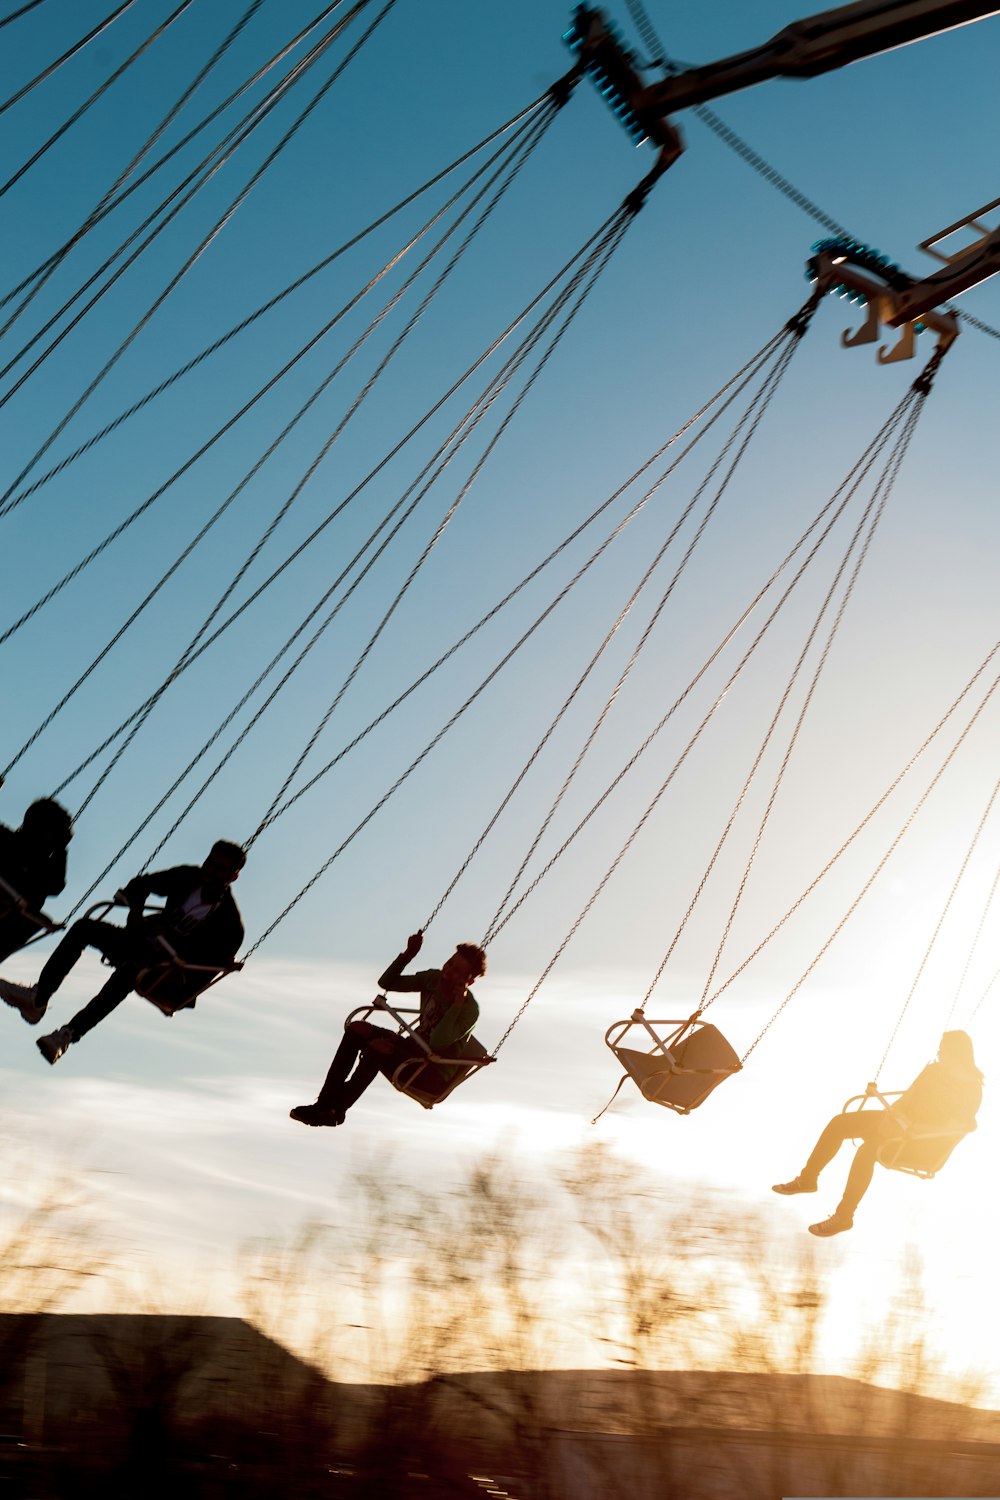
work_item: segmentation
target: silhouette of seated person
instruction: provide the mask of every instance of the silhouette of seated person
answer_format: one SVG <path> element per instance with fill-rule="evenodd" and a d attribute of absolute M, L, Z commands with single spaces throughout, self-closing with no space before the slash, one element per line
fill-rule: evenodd
<path fill-rule="evenodd" d="M 72 818 L 66 809 L 53 799 L 39 799 L 26 809 L 19 829 L 12 829 L 0 823 L 0 931 L 0 960 L 10 956 L 40 931 L 40 925 L 28 913 L 40 912 L 47 898 L 62 894 L 66 881 L 67 850 L 72 837 Z M 20 902 L 26 903 L 28 912 L 21 907 Z"/>
<path fill-rule="evenodd" d="M 85 918 L 73 923 L 44 966 L 36 985 L 22 985 L 0 979 L 0 996 L 34 1026 L 44 1017 L 50 1000 L 88 946 L 96 949 L 113 967 L 112 974 L 95 997 L 65 1025 L 37 1040 L 39 1049 L 50 1064 L 57 1062 L 67 1049 L 108 1016 L 134 988 L 141 970 L 165 963 L 165 952 L 155 941 L 162 936 L 183 962 L 220 970 L 232 962 L 243 940 L 243 925 L 230 889 L 245 863 L 245 851 L 233 842 L 216 841 L 202 866 L 184 865 L 136 876 L 120 892 L 130 909 L 125 928 L 101 919 Z M 161 912 L 143 915 L 143 907 L 151 896 L 163 897 L 165 904 Z M 190 995 L 202 988 L 207 976 L 197 975 L 191 978 Z"/>
<path fill-rule="evenodd" d="M 855 1212 L 870 1184 L 881 1147 L 904 1139 L 908 1129 L 918 1132 L 966 1133 L 976 1128 L 976 1116 L 981 1103 L 983 1075 L 976 1066 L 971 1038 L 963 1030 L 943 1033 L 936 1060 L 925 1067 L 906 1091 L 887 1108 L 847 1111 L 834 1117 L 823 1130 L 801 1173 L 789 1182 L 775 1184 L 772 1191 L 784 1195 L 816 1192 L 820 1174 L 846 1140 L 860 1140 L 840 1203 L 831 1217 L 808 1227 L 812 1234 L 826 1238 L 852 1228 Z"/>
<path fill-rule="evenodd" d="M 380 990 L 419 995 L 419 1020 L 413 1029 L 435 1056 L 460 1058 L 478 1020 L 480 1009 L 468 985 L 486 973 L 486 955 L 480 947 L 463 942 L 440 969 L 428 969 L 406 976 L 402 971 L 421 949 L 424 935 L 419 931 L 408 938 L 406 946 L 379 978 Z M 416 1039 L 364 1021 L 349 1021 L 315 1104 L 293 1107 L 289 1117 L 310 1126 L 336 1126 L 344 1123 L 345 1115 L 380 1072 L 390 1080 L 403 1061 L 426 1058 L 427 1054 Z M 420 1078 L 421 1091 L 442 1092 L 456 1071 L 445 1064 L 426 1063 Z"/>

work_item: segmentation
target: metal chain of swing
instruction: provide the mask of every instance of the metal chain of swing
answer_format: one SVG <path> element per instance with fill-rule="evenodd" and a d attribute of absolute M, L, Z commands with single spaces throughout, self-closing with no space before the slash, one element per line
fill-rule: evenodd
<path fill-rule="evenodd" d="M 685 423 L 615 494 L 616 499 L 719 402 L 717 409 L 682 452 L 654 482 L 587 563 L 588 567 L 639 513 L 692 450 L 707 434 L 729 406 L 763 367 L 785 335 L 782 329 Z M 438 915 L 568 710 L 649 580 L 666 547 L 674 538 L 693 505 L 693 500 L 670 532 L 668 540 L 621 611 L 497 808 L 437 902 L 424 925 L 425 930 Z M 483 947 L 492 940 L 493 930 L 585 754 L 640 649 L 636 648 L 625 673 L 612 693 L 534 839 L 483 938 Z"/>
<path fill-rule="evenodd" d="M 638 1009 L 643 1012 L 666 968 L 708 881 L 764 756 L 796 681 L 861 535 L 881 494 L 881 500 L 865 536 L 850 579 L 842 597 L 784 753 L 731 908 L 704 984 L 698 1007 L 689 1019 L 696 1020 L 712 1002 L 709 992 L 746 887 L 756 855 L 799 734 L 872 541 L 901 458 L 898 446 L 891 454 L 856 527 L 782 694 L 779 703 L 720 837 L 673 939 Z M 887 427 L 871 449 L 873 460 L 887 439 Z M 846 496 L 852 498 L 868 470 L 864 468 Z"/>
<path fill-rule="evenodd" d="M 679 761 L 658 791 L 591 895 L 499 1040 L 491 1055 L 496 1057 L 587 916 L 624 857 L 638 836 L 679 767 Z M 814 292 L 803 307 L 785 326 L 789 339 L 776 370 L 765 386 L 763 398 L 755 410 L 746 441 L 753 435 L 764 415 L 820 300 Z M 492 929 L 491 938 L 496 936 L 537 886 L 540 881 L 568 846 L 568 839 L 541 873 Z M 571 838 L 587 823 L 627 770 L 631 769 L 641 752 L 651 741 L 657 730 L 644 744 L 578 826 Z M 723 483 L 727 483 L 733 472 L 732 467 Z"/>
<path fill-rule="evenodd" d="M 914 978 L 874 1075 L 874 1081 L 877 1082 L 907 1012 L 961 883 L 963 879 L 1000 790 L 1000 777 L 993 788 L 933 930 L 917 968 Z"/>
<path fill-rule="evenodd" d="M 951 904 L 953 898 L 958 888 L 960 882 L 967 868 L 981 833 L 991 810 L 998 791 L 1000 791 L 1000 780 L 999 780 L 994 788 L 986 808 L 984 811 L 976 832 L 973 837 L 972 841 L 963 861 L 962 865 L 959 871 L 943 910 L 929 942 L 927 948 L 919 966 L 916 977 L 898 1018 L 895 1027 L 891 1036 L 884 1055 L 882 1061 L 879 1066 L 879 1072 L 886 1058 L 904 1017 L 915 990 L 931 952 Z M 613 865 L 606 876 L 592 896 L 569 934 L 546 969 L 536 985 L 531 992 L 528 997 L 507 1028 L 497 1045 L 494 1051 L 494 1056 L 499 1052 L 500 1048 L 507 1039 L 517 1022 L 524 1013 L 530 1001 L 534 996 L 543 981 L 552 968 L 565 947 L 568 943 L 580 924 L 599 894 L 610 875 L 616 867 L 618 862 L 624 854 L 625 850 L 629 847 L 632 840 L 630 839 Z M 735 902 L 725 927 L 721 941 L 714 960 L 702 994 L 703 1008 L 712 1002 L 722 990 L 718 991 L 710 999 L 706 1000 L 706 996 L 711 984 L 712 979 L 720 961 L 727 937 L 731 928 L 733 919 L 749 874 L 750 868 L 753 862 L 759 843 L 761 834 L 763 831 L 763 824 L 762 824 L 753 848 L 748 865 L 740 885 Z M 640 28 L 648 45 L 651 46 L 651 50 L 663 50 L 658 48 L 655 35 L 650 24 L 643 8 L 637 0 L 627 0 L 630 11 Z M 905 454 L 905 449 L 908 444 L 921 409 L 922 409 L 922 401 L 915 406 L 915 408 L 912 422 L 907 423 L 901 440 L 902 448 L 895 465 L 894 471 L 891 478 L 888 483 L 887 490 L 891 489 L 892 484 L 894 481 L 904 454 Z M 937 363 L 940 359 L 940 350 L 932 360 L 926 369 L 914 384 L 913 391 L 917 393 L 922 397 L 926 395 L 930 388 L 930 383 L 933 378 L 933 374 L 937 367 Z M 483 838 L 485 838 L 486 834 L 492 826 L 492 821 L 487 829 L 475 846 L 463 865 L 461 866 L 459 871 L 452 883 L 448 888 L 441 900 L 435 908 L 426 925 L 429 925 L 430 921 L 436 916 L 456 883 L 464 872 L 472 858 L 479 848 Z M 826 652 L 827 652 L 832 641 L 833 635 L 836 631 L 838 627 L 843 614 L 843 612 L 853 584 L 857 576 L 857 572 L 863 560 L 864 552 L 863 552 L 857 563 L 853 577 L 842 602 L 830 636 L 828 639 L 820 665 L 817 669 L 817 676 L 819 671 L 822 669 L 822 664 L 825 659 Z M 307 891 L 322 872 L 318 872 L 317 876 L 311 881 L 309 883 L 289 905 L 285 910 L 266 932 L 261 936 L 249 951 L 248 955 L 254 951 L 255 951 L 274 928 L 288 913 L 297 902 Z M 782 764 L 770 798 L 764 820 L 766 822 L 768 816 L 775 797 L 777 793 L 783 775 L 788 763 L 788 758 L 791 748 L 791 744 L 794 744 L 794 739 L 797 734 L 799 725 L 801 725 L 802 719 L 800 715 L 799 723 L 796 727 L 795 734 L 793 734 L 793 738 Z M 831 589 L 831 593 L 827 597 L 816 623 L 805 648 L 803 650 L 803 654 L 800 658 L 793 675 L 792 682 L 794 679 L 804 658 L 805 653 L 819 624 L 819 621 L 829 602 L 832 595 L 832 588 L 836 586 L 836 579 L 834 585 Z M 11 21 L 16 19 L 23 14 L 33 9 L 35 4 L 40 3 L 40 0 L 33 0 L 33 3 L 26 4 L 19 10 L 15 12 L 11 15 L 5 18 L 3 24 L 6 24 Z M 943 771 L 944 767 L 942 767 L 921 799 L 906 826 L 908 827 L 917 810 L 921 807 L 929 794 L 931 790 L 936 783 Z M 757 1045 L 761 1038 L 776 1018 L 777 1013 L 767 1024 L 756 1040 L 748 1050 L 743 1060 L 744 1062 Z M 806 972 L 809 973 L 829 946 L 833 939 L 841 929 L 843 923 L 842 923 L 824 946 L 817 958 Z M 983 917 L 980 923 L 980 932 L 982 928 L 983 922 L 985 922 L 986 912 L 988 909 L 997 885 L 997 880 L 1000 880 L 1000 872 L 998 872 L 998 876 L 994 881 L 993 887 L 988 898 L 986 908 L 983 913 Z M 500 923 L 496 931 L 499 931 L 513 913 L 521 903 L 526 895 L 535 887 L 529 887 L 529 891 L 522 895 L 521 900 L 517 904 Z M 108 20 L 103 23 L 101 28 L 97 28 L 91 35 L 96 35 L 98 30 L 103 29 L 104 25 L 110 24 L 110 20 L 112 20 L 123 10 L 127 9 L 129 5 L 121 5 Z M 727 826 L 727 832 L 732 823 L 741 804 L 746 790 L 744 786 L 744 790 L 741 794 L 730 820 L 730 822 Z M 947 765 L 957 749 L 964 739 L 971 725 L 971 722 L 954 748 L 945 763 Z M 663 970 L 663 966 L 662 966 L 651 986 L 643 1003 L 643 1007 L 650 997 L 653 989 Z M 975 325 L 983 328 L 987 331 L 1000 337 L 996 330 L 989 329 L 987 325 L 980 324 L 976 319 L 968 319 Z M 996 681 L 995 681 L 989 693 L 980 708 L 974 716 L 972 722 L 975 722 L 975 719 L 981 711 L 993 690 L 996 686 Z M 790 682 L 788 688 L 783 696 L 778 711 L 779 715 L 787 699 L 787 695 L 791 688 L 791 684 Z M 796 200 L 809 208 L 814 209 L 815 205 L 809 205 L 807 200 L 803 200 L 801 194 L 796 194 Z M 871 539 L 874 529 L 874 525 L 877 525 L 877 515 L 876 519 L 864 545 L 864 550 L 866 551 Z M 779 187 L 783 180 L 778 179 L 778 174 L 774 173 L 773 169 L 769 169 L 769 174 L 772 180 L 777 180 Z M 272 804 L 270 811 L 269 809 L 270 814 L 275 815 L 275 807 L 281 797 L 282 793 L 279 793 L 278 796 Z M 286 781 L 282 791 L 286 791 L 294 774 L 294 770 Z M 297 770 L 302 763 L 308 750 L 308 748 L 296 764 L 295 770 Z M 785 1004 L 791 999 L 791 995 L 795 993 L 794 989 L 783 1003 L 779 1010 L 783 1009 Z M 751 772 L 751 776 L 754 774 L 760 761 L 760 755 L 759 755 L 752 771 Z M 16 95 L 14 99 L 8 100 L 6 104 L 1 107 L 6 109 L 11 103 L 16 102 Z M 262 831 L 263 827 L 267 826 L 268 818 L 265 818 L 258 832 Z M 670 69 L 674 71 L 675 65 L 664 62 L 664 66 L 666 66 Z M 815 686 L 817 678 L 814 677 L 812 686 L 810 689 L 810 697 L 813 689 Z M 86 41 L 90 40 L 90 37 L 86 37 L 77 47 L 84 45 Z M 846 556 L 843 563 L 841 566 L 841 573 L 846 565 L 847 560 Z M 953 1011 L 958 998 L 958 994 L 957 993 L 952 1007 Z M 772 723 L 772 730 L 777 721 L 777 713 Z M 537 750 L 530 761 L 529 759 L 529 767 L 538 752 Z M 799 986 L 805 980 L 806 974 L 799 980 Z M 977 931 L 973 946 L 975 946 L 975 941 L 978 941 L 979 932 Z M 380 802 L 370 815 L 371 817 L 381 804 Z M 960 981 L 959 992 L 961 988 L 961 984 L 964 980 L 965 975 L 963 971 L 962 981 Z M 744 155 L 749 159 L 749 157 L 746 150 L 740 153 Z M 767 738 L 765 740 L 765 746 L 770 735 L 771 730 L 769 730 Z M 797 333 L 801 333 L 802 329 L 792 329 Z M 391 4 L 385 7 L 386 11 L 391 8 Z M 639 828 L 637 828 L 632 836 L 633 839 Z M 645 816 L 639 826 L 640 828 L 645 820 Z M 882 501 L 882 505 L 884 506 L 886 495 Z M 823 216 L 823 222 L 827 222 L 825 216 Z M 716 121 L 717 124 L 721 125 L 721 121 Z M 760 754 L 763 755 L 763 745 Z M 72 52 L 65 55 L 68 56 L 72 55 Z M 814 213 L 814 217 L 818 217 L 818 214 Z M 58 63 L 53 65 L 53 67 L 58 66 Z M 60 62 L 66 60 L 60 58 Z M 745 146 L 745 143 L 738 143 L 744 146 Z M 570 700 L 567 699 L 567 707 Z M 648 816 L 650 809 L 647 812 L 646 816 Z M 515 782 L 515 788 L 518 783 L 519 782 Z M 506 805 L 506 798 L 505 802 L 502 806 Z M 730 981 L 726 981 L 728 986 Z M 731 135 L 732 135 L 732 132 L 727 132 Z M 770 394 L 767 399 L 770 400 Z M 807 318 L 805 322 L 809 322 Z M 725 833 L 722 837 L 726 837 Z M 714 860 L 715 856 L 713 856 L 713 864 Z M 803 708 L 803 713 L 806 711 Z M 539 750 L 542 748 L 539 745 Z M 867 885 L 864 890 L 867 890 Z M 700 1011 L 695 1014 L 700 1014 Z M 811 310 L 809 315 L 811 317 Z M 840 575 L 838 572 L 838 579 Z M 706 879 L 708 872 L 706 872 Z M 882 865 L 878 868 L 881 869 Z M 799 987 L 797 984 L 796 989 Z M 706 111 L 705 113 L 711 113 Z M 751 156 L 754 153 L 750 153 Z M 4 512 L 0 512 L 1 515 Z M 495 816 L 499 816 L 499 813 Z M 704 884 L 704 878 L 702 884 Z M 503 908 L 501 905 L 501 911 Z M 850 909 L 853 911 L 853 907 Z M 723 986 L 724 989 L 727 986 Z M 544 744 L 544 739 L 542 743 Z M 701 887 L 699 887 L 700 892 Z M 967 970 L 968 965 L 966 967 Z"/>

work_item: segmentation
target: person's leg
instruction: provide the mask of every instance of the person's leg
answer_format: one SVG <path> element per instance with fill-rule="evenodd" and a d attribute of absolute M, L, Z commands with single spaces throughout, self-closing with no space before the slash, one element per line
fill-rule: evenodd
<path fill-rule="evenodd" d="M 843 1141 L 851 1135 L 848 1117 L 842 1114 L 831 1119 L 822 1132 L 802 1171 L 791 1181 L 773 1184 L 772 1191 L 785 1196 L 816 1192 L 819 1173 L 832 1160 Z"/>
<path fill-rule="evenodd" d="M 825 1221 L 809 1226 L 811 1233 L 821 1237 L 828 1237 L 852 1228 L 854 1213 L 871 1182 L 880 1146 L 899 1134 L 899 1126 L 892 1116 L 883 1110 L 857 1113 L 846 1117 L 851 1123 L 850 1136 L 862 1141 L 855 1154 L 840 1203 L 832 1215 Z"/>
<path fill-rule="evenodd" d="M 416 1077 L 417 1085 L 421 1091 L 433 1094 L 443 1090 L 447 1080 L 439 1067 L 426 1062 L 427 1055 L 417 1042 L 407 1036 L 390 1036 L 392 1046 L 378 1057 L 378 1070 L 391 1082 L 397 1070 L 403 1062 L 413 1060 L 426 1061 L 423 1069 L 408 1070 L 409 1077 Z"/>
<path fill-rule="evenodd" d="M 843 1142 L 850 1139 L 868 1139 L 882 1130 L 883 1111 L 855 1111 L 834 1116 L 824 1128 L 803 1169 L 797 1177 L 786 1183 L 775 1184 L 772 1190 L 785 1196 L 816 1191 L 820 1173 L 833 1159 Z"/>
<path fill-rule="evenodd" d="M 898 1125 L 888 1113 L 871 1113 L 868 1131 L 853 1160 L 840 1204 L 836 1212 L 837 1217 L 852 1220 L 855 1212 L 871 1182 L 880 1147 L 885 1142 L 900 1134 Z"/>
<path fill-rule="evenodd" d="M 833 1216 L 839 1220 L 853 1222 L 854 1213 L 871 1182 L 877 1157 L 879 1142 L 875 1140 L 866 1140 L 857 1148 L 848 1176 L 843 1196 Z"/>
<path fill-rule="evenodd" d="M 315 1104 L 296 1106 L 290 1112 L 290 1118 L 313 1127 L 343 1124 L 346 1109 L 356 1101 L 377 1075 L 378 1063 L 363 1055 L 363 1048 L 382 1037 L 393 1040 L 393 1034 L 368 1022 L 348 1022 Z"/>
<path fill-rule="evenodd" d="M 821 1172 L 833 1159 L 845 1140 L 864 1136 L 868 1128 L 869 1120 L 876 1117 L 856 1113 L 838 1115 L 831 1119 L 821 1133 L 800 1175 L 806 1182 L 816 1184 Z"/>
<path fill-rule="evenodd" d="M 380 1072 L 390 1080 L 397 1067 L 406 1059 L 424 1055 L 418 1044 L 407 1037 L 366 1022 L 353 1022 L 345 1031 L 345 1036 L 336 1054 L 317 1102 L 320 1107 L 344 1114 L 354 1105 Z"/>
<path fill-rule="evenodd" d="M 356 1021 L 348 1024 L 330 1066 L 325 1080 L 317 1099 L 317 1104 L 325 1108 L 341 1108 L 341 1098 L 344 1087 L 359 1062 L 363 1048 L 371 1039 L 392 1034 L 368 1022 Z M 364 1086 L 370 1083 L 375 1074 L 376 1068 Z"/>
<path fill-rule="evenodd" d="M 97 995 L 67 1023 L 74 1041 L 78 1041 L 112 1012 L 133 989 L 136 973 L 135 965 L 122 965 L 114 970 Z"/>
<path fill-rule="evenodd" d="M 353 1071 L 341 1089 L 339 1097 L 341 1108 L 345 1111 L 353 1106 L 380 1072 L 390 1079 L 401 1062 L 408 1058 L 423 1053 L 417 1043 L 404 1036 L 367 1023 L 357 1023 L 365 1028 L 365 1034 L 359 1038 L 361 1043 L 360 1055 Z"/>
<path fill-rule="evenodd" d="M 68 1022 L 51 1033 L 38 1038 L 37 1045 L 45 1060 L 53 1065 L 63 1056 L 70 1045 L 79 1040 L 90 1030 L 113 1011 L 132 990 L 137 972 L 134 964 L 124 964 L 115 969 L 96 996 Z"/>
<path fill-rule="evenodd" d="M 43 1010 L 81 956 L 86 946 L 95 948 L 114 965 L 121 964 L 131 953 L 131 942 L 125 930 L 112 924 L 92 919 L 82 919 L 71 926 L 43 967 L 37 985 L 36 1002 Z"/>

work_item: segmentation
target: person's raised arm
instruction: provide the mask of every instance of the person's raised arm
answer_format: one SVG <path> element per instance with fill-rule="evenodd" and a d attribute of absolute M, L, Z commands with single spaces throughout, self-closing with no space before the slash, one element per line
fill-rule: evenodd
<path fill-rule="evenodd" d="M 403 975 L 402 970 L 419 952 L 422 946 L 423 938 L 422 929 L 408 937 L 405 947 L 390 964 L 379 978 L 378 982 L 380 989 L 401 992 L 413 992 L 419 990 L 420 985 L 418 977 Z"/>

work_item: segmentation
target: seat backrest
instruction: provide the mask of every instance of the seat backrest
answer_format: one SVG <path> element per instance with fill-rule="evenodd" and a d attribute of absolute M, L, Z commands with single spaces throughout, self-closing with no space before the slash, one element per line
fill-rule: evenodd
<path fill-rule="evenodd" d="M 645 1053 L 621 1046 L 613 1049 L 646 1098 L 683 1112 L 696 1108 L 724 1079 L 741 1068 L 739 1057 L 720 1031 L 708 1022 L 694 1029 L 670 1049 L 668 1054 L 656 1051 Z"/>
<path fill-rule="evenodd" d="M 902 1138 L 886 1142 L 879 1150 L 878 1159 L 884 1166 L 924 1176 L 933 1176 L 945 1165 L 955 1148 L 964 1137 L 964 1133 L 926 1135 L 908 1139 Z"/>
<path fill-rule="evenodd" d="M 470 1035 L 461 1045 L 460 1055 L 464 1058 L 480 1061 L 489 1055 L 487 1048 L 481 1044 L 474 1035 Z"/>
<path fill-rule="evenodd" d="M 193 975 L 169 962 L 150 966 L 140 971 L 136 977 L 134 988 L 141 997 L 150 1001 L 166 1014 L 171 1014 L 178 1010 L 192 1007 L 197 997 L 215 976 L 211 973 L 203 972 Z"/>
<path fill-rule="evenodd" d="M 449 1076 L 442 1082 L 428 1083 L 428 1078 L 437 1080 L 438 1076 L 437 1065 L 417 1059 L 404 1062 L 393 1077 L 394 1087 L 428 1107 L 434 1103 L 440 1102 L 471 1073 L 477 1070 L 473 1063 L 449 1065 Z M 491 1054 L 473 1035 L 462 1042 L 461 1055 L 465 1058 L 477 1061 L 485 1059 Z"/>
<path fill-rule="evenodd" d="M 689 1069 L 733 1072 L 740 1069 L 740 1060 L 735 1051 L 720 1031 L 710 1023 L 704 1023 L 692 1031 L 671 1049 L 677 1066 Z"/>

